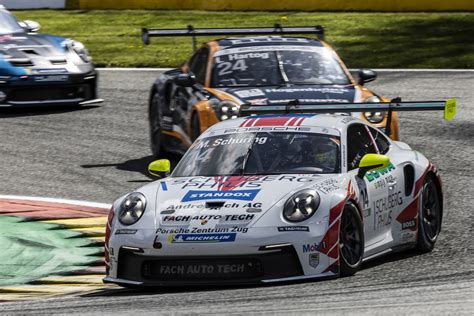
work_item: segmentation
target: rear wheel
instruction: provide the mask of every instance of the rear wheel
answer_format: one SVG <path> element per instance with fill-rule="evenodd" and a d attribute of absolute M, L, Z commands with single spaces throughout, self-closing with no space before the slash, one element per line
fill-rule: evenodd
<path fill-rule="evenodd" d="M 151 100 L 149 112 L 150 134 L 151 149 L 154 157 L 158 157 L 161 151 L 162 144 L 161 121 L 161 111 L 159 101 L 159 97 L 158 93 L 155 93 Z"/>
<path fill-rule="evenodd" d="M 359 269 L 362 263 L 364 248 L 364 240 L 363 225 L 357 208 L 351 201 L 345 205 L 342 215 L 341 221 L 339 247 L 340 263 L 340 272 L 341 276 L 349 276 L 355 274 Z"/>
<path fill-rule="evenodd" d="M 439 191 L 433 176 L 432 175 L 428 175 L 423 182 L 420 205 L 418 225 L 417 249 L 421 252 L 428 252 L 433 249 L 441 229 L 441 200 L 439 195 Z"/>

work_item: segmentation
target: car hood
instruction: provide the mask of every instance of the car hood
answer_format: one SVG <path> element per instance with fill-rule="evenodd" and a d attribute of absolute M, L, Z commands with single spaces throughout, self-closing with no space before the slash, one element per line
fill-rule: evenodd
<path fill-rule="evenodd" d="M 23 34 L 5 35 L 0 36 L 0 67 L 3 74 L 16 75 L 46 74 L 53 73 L 65 73 L 72 68 L 73 64 L 68 62 L 69 50 L 66 46 L 67 39 L 60 37 L 42 34 L 31 34 L 21 33 Z"/>
<path fill-rule="evenodd" d="M 285 175 L 249 176 L 169 178 L 159 182 L 155 213 L 157 226 L 163 227 L 170 226 L 174 227 L 181 226 L 185 227 L 202 225 L 212 222 L 217 226 L 248 224 L 257 220 L 262 216 L 278 202 L 288 197 L 294 192 L 309 186 L 313 186 L 331 177 L 331 175 L 302 175 L 289 174 Z"/>
<path fill-rule="evenodd" d="M 282 87 L 276 86 L 248 88 L 228 88 L 224 89 L 225 92 L 230 94 L 243 101 L 243 103 L 250 103 L 256 105 L 262 105 L 283 103 L 287 103 L 296 99 L 301 103 L 349 103 L 355 101 L 356 90 L 353 85 L 292 85 Z"/>

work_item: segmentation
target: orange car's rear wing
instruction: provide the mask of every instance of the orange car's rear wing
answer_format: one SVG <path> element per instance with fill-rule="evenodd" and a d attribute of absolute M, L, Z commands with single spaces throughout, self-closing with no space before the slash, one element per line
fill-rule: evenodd
<path fill-rule="evenodd" d="M 437 110 L 444 111 L 444 119 L 449 121 L 456 115 L 456 99 L 449 99 L 445 101 L 418 101 L 402 102 L 399 97 L 388 102 L 366 103 L 337 103 L 315 104 L 298 104 L 298 102 L 291 102 L 287 104 L 267 105 L 257 105 L 243 104 L 240 108 L 240 116 L 247 116 L 257 114 L 277 114 L 300 113 L 335 113 L 358 112 L 368 112 L 372 111 L 383 112 L 387 112 L 387 122 L 385 130 L 386 135 L 390 135 L 390 129 L 393 111 L 424 111 Z"/>
<path fill-rule="evenodd" d="M 193 49 L 196 50 L 196 36 L 228 36 L 237 35 L 239 36 L 244 35 L 248 36 L 255 35 L 274 35 L 297 34 L 310 34 L 315 35 L 320 39 L 324 40 L 324 27 L 320 25 L 312 26 L 298 26 L 284 27 L 279 24 L 275 24 L 274 27 L 253 27 L 231 28 L 195 28 L 191 25 L 188 25 L 186 29 L 162 29 L 142 28 L 142 39 L 144 44 L 146 45 L 150 44 L 150 37 L 191 36 L 193 41 Z"/>

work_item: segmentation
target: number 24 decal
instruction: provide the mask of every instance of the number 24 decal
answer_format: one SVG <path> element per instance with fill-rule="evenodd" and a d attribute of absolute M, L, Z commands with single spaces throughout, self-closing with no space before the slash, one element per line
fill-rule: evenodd
<path fill-rule="evenodd" d="M 244 71 L 248 69 L 248 67 L 243 59 L 239 59 L 241 60 L 237 60 L 233 65 L 232 63 L 228 61 L 217 64 L 217 69 L 220 69 L 217 75 L 222 76 L 230 74 L 235 71 Z"/>

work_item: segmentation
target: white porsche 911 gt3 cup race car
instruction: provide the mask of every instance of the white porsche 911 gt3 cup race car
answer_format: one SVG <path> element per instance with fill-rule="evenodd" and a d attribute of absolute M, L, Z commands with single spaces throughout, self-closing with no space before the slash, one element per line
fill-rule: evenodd
<path fill-rule="evenodd" d="M 351 105 L 361 109 L 361 103 L 311 106 L 243 106 L 242 112 L 260 114 L 222 122 L 211 127 L 196 140 L 169 177 L 148 184 L 118 199 L 113 205 L 108 220 L 105 251 L 107 275 L 104 281 L 127 286 L 147 285 L 154 286 L 202 284 L 241 284 L 284 281 L 354 274 L 364 261 L 391 252 L 414 247 L 423 252 L 432 250 L 440 231 L 443 212 L 443 199 L 441 183 L 434 165 L 420 153 L 411 149 L 407 144 L 391 140 L 379 130 L 352 116 L 331 114 L 316 114 L 316 112 L 351 112 Z M 380 103 L 363 105 L 368 110 L 398 110 L 428 110 L 445 109 L 445 117 L 449 118 L 455 114 L 455 104 L 450 102 L 420 103 Z M 160 160 L 149 165 L 153 174 L 169 171 L 169 161 Z"/>

